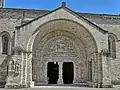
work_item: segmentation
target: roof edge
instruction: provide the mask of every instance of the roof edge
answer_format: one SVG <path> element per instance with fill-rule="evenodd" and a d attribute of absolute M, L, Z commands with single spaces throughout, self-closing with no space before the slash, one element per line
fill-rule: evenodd
<path fill-rule="evenodd" d="M 93 15 L 106 16 L 116 16 L 120 17 L 120 15 L 118 14 L 107 14 L 95 13 L 85 13 L 78 12 L 76 13 L 81 14 L 85 15 L 83 14 L 88 15 Z"/>
<path fill-rule="evenodd" d="M 43 17 L 49 14 L 58 10 L 62 8 L 70 13 L 74 15 L 80 19 L 82 19 L 88 23 L 95 27 L 100 31 L 105 34 L 105 33 L 109 32 L 103 29 L 97 25 L 93 23 L 87 19 L 77 13 L 70 9 L 66 7 L 60 7 L 42 16 L 40 16 L 26 23 L 19 26 L 15 27 L 17 29 L 28 24 L 34 22 L 32 21 L 38 20 L 38 19 Z"/>
<path fill-rule="evenodd" d="M 0 8 L 0 10 L 15 10 L 28 11 L 45 11 L 50 12 L 50 10 L 41 10 L 33 9 L 29 9 L 17 8 Z"/>
<path fill-rule="evenodd" d="M 14 27 L 17 28 L 17 29 L 30 23 L 36 20 L 38 20 L 38 19 L 43 17 L 53 12 L 58 10 L 59 9 L 63 8 L 64 7 L 60 7 L 48 13 L 38 17 L 34 19 L 29 21 L 26 23 L 19 26 Z"/>
<path fill-rule="evenodd" d="M 103 33 L 107 33 L 109 32 L 105 30 L 100 27 L 89 20 L 84 17 L 80 15 L 76 12 L 66 7 L 65 8 L 65 9 L 71 11 L 71 13 L 75 15 L 76 16 L 77 14 L 77 17 L 81 19 L 81 18 L 85 21 L 87 21 L 87 23 L 92 24 L 90 25 L 97 27 L 95 28 L 99 29 L 99 31 L 101 31 Z"/>

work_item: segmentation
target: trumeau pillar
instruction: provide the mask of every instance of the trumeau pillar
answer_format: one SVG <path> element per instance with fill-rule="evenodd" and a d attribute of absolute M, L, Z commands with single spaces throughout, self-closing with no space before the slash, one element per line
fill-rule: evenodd
<path fill-rule="evenodd" d="M 63 64 L 63 62 L 58 62 L 59 66 L 59 75 L 58 84 L 63 84 L 62 73 L 63 66 L 62 68 Z"/>

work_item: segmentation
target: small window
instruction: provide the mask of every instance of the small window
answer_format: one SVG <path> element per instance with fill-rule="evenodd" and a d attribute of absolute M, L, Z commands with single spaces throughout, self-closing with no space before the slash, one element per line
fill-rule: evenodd
<path fill-rule="evenodd" d="M 116 58 L 116 44 L 114 39 L 112 42 L 112 57 L 115 58 Z"/>
<path fill-rule="evenodd" d="M 108 42 L 108 48 L 110 55 L 112 58 L 116 58 L 116 43 L 115 38 L 111 35 L 109 35 Z"/>
<path fill-rule="evenodd" d="M 110 53 L 111 51 L 111 47 L 110 40 L 108 40 L 108 49 Z"/>
<path fill-rule="evenodd" d="M 9 40 L 8 36 L 6 34 L 2 36 L 2 54 L 6 54 L 7 56 L 8 52 Z"/>

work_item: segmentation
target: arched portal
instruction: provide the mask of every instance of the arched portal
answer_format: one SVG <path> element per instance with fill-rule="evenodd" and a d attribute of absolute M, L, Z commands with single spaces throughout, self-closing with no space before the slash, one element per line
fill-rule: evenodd
<path fill-rule="evenodd" d="M 63 63 L 66 62 L 71 62 L 71 61 L 75 63 L 78 62 L 79 58 L 83 58 L 84 61 L 84 57 L 83 56 L 79 56 L 82 55 L 79 53 L 85 53 L 83 52 L 79 52 L 79 47 L 77 47 L 77 45 L 72 41 L 71 40 L 71 39 L 65 36 L 57 36 L 55 37 L 50 39 L 49 37 L 50 40 L 44 42 L 47 42 L 43 44 L 45 45 L 40 46 L 42 45 L 40 44 L 38 44 L 36 48 L 39 48 L 40 51 L 38 51 L 38 49 L 35 49 L 35 53 L 36 51 L 37 50 L 37 53 L 33 55 L 36 56 L 32 58 L 37 59 L 37 58 L 40 60 L 36 60 L 36 63 L 40 62 L 39 63 L 42 69 L 40 69 L 40 68 L 35 65 L 37 64 L 33 64 L 33 69 L 35 70 L 33 74 L 33 78 L 36 82 L 40 82 L 45 81 L 42 83 L 49 83 L 47 79 L 48 79 L 46 71 L 47 72 L 48 70 L 47 63 L 52 62 L 58 62 L 58 65 L 60 66 L 59 62 L 60 63 L 62 63 L 61 68 L 59 67 L 59 71 L 62 71 L 57 74 L 59 74 L 58 78 L 61 79 L 62 79 L 61 81 L 59 80 L 58 79 L 58 83 L 63 83 L 63 80 L 62 76 L 61 78 L 63 71 Z M 40 73 L 44 74 L 42 76 L 41 78 L 40 75 L 41 77 Z M 50 35 L 51 37 L 52 32 Z M 85 61 L 81 62 L 82 63 Z M 36 70 L 34 69 L 37 68 Z M 76 67 L 75 69 L 77 70 Z M 39 71 L 39 75 L 38 73 Z M 34 77 L 35 76 L 37 77 Z"/>
<path fill-rule="evenodd" d="M 91 71 L 92 75 L 91 77 L 93 77 L 96 75 L 92 73 L 97 73 L 95 69 L 97 69 L 98 68 L 94 68 L 97 64 L 97 60 L 93 61 L 92 62 L 92 67 L 90 67 L 94 70 L 91 70 L 89 68 L 89 60 L 94 57 L 94 56 L 97 51 L 97 46 L 95 41 L 93 37 L 88 30 L 81 25 L 73 21 L 65 20 L 57 20 L 53 21 L 46 23 L 38 28 L 34 33 L 33 36 L 35 38 L 31 38 L 31 41 L 35 42 L 32 45 L 30 41 L 28 44 L 28 48 L 32 49 L 32 80 L 36 83 L 48 84 L 47 71 L 47 64 L 50 62 L 58 62 L 59 70 L 59 75 L 58 84 L 64 84 L 62 75 L 63 71 L 63 63 L 66 62 L 72 62 L 73 64 L 74 73 L 73 75 L 73 79 L 72 83 L 79 83 L 89 81 L 89 72 Z M 91 81 L 93 81 L 92 79 Z"/>

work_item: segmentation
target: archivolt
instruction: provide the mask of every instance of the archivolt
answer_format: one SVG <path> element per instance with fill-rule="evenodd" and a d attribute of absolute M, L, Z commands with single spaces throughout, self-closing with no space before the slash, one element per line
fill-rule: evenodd
<path fill-rule="evenodd" d="M 57 20 L 53 20 L 46 23 L 42 25 L 34 32 L 32 37 L 30 38 L 28 42 L 27 49 L 29 51 L 33 51 L 33 48 L 36 40 L 38 42 L 39 42 L 41 38 L 42 39 L 49 33 L 50 33 L 54 32 L 53 35 L 55 32 L 56 31 L 60 31 L 60 29 L 63 33 L 63 31 L 71 33 L 75 36 L 80 39 L 81 42 L 86 49 L 85 49 L 88 55 L 92 55 L 91 54 L 98 51 L 97 49 L 97 45 L 95 40 L 91 33 L 82 25 L 74 21 L 64 19 L 61 19 Z M 64 26 L 60 26 L 60 24 L 62 25 Z M 41 37 L 38 37 L 39 36 Z"/>

